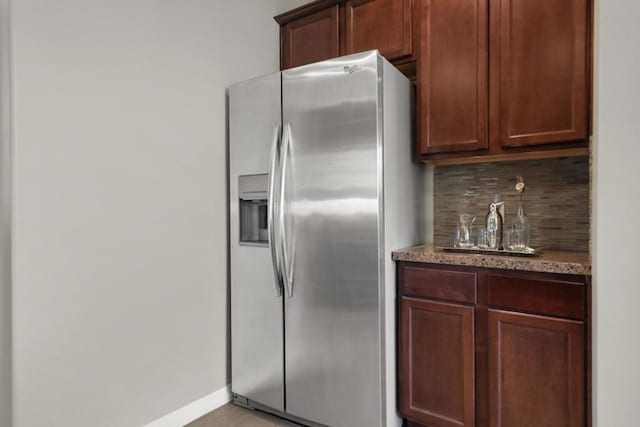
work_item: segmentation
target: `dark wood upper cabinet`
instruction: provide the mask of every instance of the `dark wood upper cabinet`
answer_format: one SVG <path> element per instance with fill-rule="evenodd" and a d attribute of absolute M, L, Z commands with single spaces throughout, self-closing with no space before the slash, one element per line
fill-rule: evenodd
<path fill-rule="evenodd" d="M 346 54 L 355 53 L 374 49 L 378 49 L 382 56 L 391 61 L 404 58 L 409 58 L 413 55 L 412 8 L 412 0 L 348 0 L 345 4 L 345 24 Z"/>
<path fill-rule="evenodd" d="M 553 427 L 557 426 L 584 427 L 585 404 L 584 369 L 584 322 L 497 310 L 489 310 L 490 408 L 490 427 Z"/>
<path fill-rule="evenodd" d="M 281 25 L 281 68 L 285 69 L 346 54 L 376 49 L 416 83 L 417 160 L 439 164 L 586 155 L 591 124 L 592 72 L 593 0 L 354 0 L 316 0 L 274 18 Z"/>
<path fill-rule="evenodd" d="M 586 139 L 588 130 L 589 100 L 588 63 L 588 30 L 589 12 L 587 0 L 548 0 L 541 2 L 525 0 L 500 0 L 492 18 L 492 40 L 491 51 L 493 56 L 491 73 L 497 89 L 493 95 L 498 97 L 499 108 L 492 113 L 492 126 L 499 126 L 500 143 L 507 147 L 528 146 Z"/>
<path fill-rule="evenodd" d="M 311 13 L 281 25 L 281 70 L 340 56 L 339 39 L 339 8 L 337 4 Z"/>
<path fill-rule="evenodd" d="M 416 13 L 418 0 L 316 0 L 275 17 L 281 29 L 281 70 L 343 55 L 378 49 L 382 56 L 398 66 L 401 71 L 410 78 L 416 79 L 416 67 L 415 63 L 418 38 L 419 21 Z"/>
<path fill-rule="evenodd" d="M 488 89 L 488 0 L 420 0 L 421 35 L 417 85 L 420 144 L 420 154 L 426 154 L 448 152 L 475 151 L 488 148 L 487 129 Z"/>
<path fill-rule="evenodd" d="M 402 395 L 402 414 L 412 420 L 427 425 L 446 427 L 474 427 L 474 390 L 475 386 L 474 367 L 474 308 L 470 306 L 403 297 L 401 302 L 402 334 L 403 349 L 401 366 L 403 382 L 401 391 Z"/>
<path fill-rule="evenodd" d="M 591 22 L 591 0 L 552 0 L 541 2 L 525 0 L 497 0 L 488 7 L 487 2 L 479 0 L 419 0 L 421 12 L 421 34 L 418 55 L 418 75 L 419 159 L 428 161 L 475 156 L 480 161 L 483 155 L 495 155 L 496 159 L 548 157 L 554 152 L 566 155 L 587 154 L 590 110 Z"/>

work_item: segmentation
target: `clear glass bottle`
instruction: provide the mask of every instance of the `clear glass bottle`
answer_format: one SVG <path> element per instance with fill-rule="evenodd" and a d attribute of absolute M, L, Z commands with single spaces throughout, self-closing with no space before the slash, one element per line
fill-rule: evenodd
<path fill-rule="evenodd" d="M 511 225 L 512 232 L 510 244 L 510 250 L 519 251 L 525 251 L 529 248 L 530 238 L 530 225 L 524 211 L 524 205 L 522 201 L 520 201 L 518 207 L 517 213 L 512 222 L 512 227 Z"/>

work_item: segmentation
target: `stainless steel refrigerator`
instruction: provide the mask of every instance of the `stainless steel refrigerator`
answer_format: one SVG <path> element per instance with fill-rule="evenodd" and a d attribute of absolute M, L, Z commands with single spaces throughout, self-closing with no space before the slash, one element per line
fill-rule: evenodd
<path fill-rule="evenodd" d="M 420 227 L 421 169 L 412 162 L 412 89 L 409 81 L 374 50 L 287 70 L 233 85 L 229 90 L 229 169 L 232 391 L 235 403 L 273 412 L 309 425 L 364 427 L 401 425 L 396 408 L 396 310 L 395 271 L 390 251 L 419 243 L 422 239 Z"/>

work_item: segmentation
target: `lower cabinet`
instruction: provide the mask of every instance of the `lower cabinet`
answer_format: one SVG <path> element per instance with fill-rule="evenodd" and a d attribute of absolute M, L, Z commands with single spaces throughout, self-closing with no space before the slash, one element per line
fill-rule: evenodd
<path fill-rule="evenodd" d="M 497 310 L 489 310 L 490 406 L 491 425 L 500 427 L 515 426 L 528 427 L 553 426 L 584 427 L 584 322 Z"/>
<path fill-rule="evenodd" d="M 401 262 L 398 266 L 399 306 L 399 371 L 400 409 L 409 426 L 448 427 L 452 426 L 505 427 L 582 427 L 590 425 L 588 414 L 589 402 L 588 384 L 589 372 L 589 277 L 519 272 Z"/>
<path fill-rule="evenodd" d="M 403 297 L 401 301 L 401 309 L 403 341 L 407 344 L 402 356 L 402 363 L 406 380 L 403 384 L 403 412 L 407 417 L 427 425 L 472 427 L 474 423 L 474 308 L 470 306 Z"/>

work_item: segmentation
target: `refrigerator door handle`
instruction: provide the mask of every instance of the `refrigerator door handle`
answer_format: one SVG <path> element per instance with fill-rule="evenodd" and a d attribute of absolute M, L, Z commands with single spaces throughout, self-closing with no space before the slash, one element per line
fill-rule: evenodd
<path fill-rule="evenodd" d="M 282 295 L 283 281 L 280 259 L 280 239 L 275 220 L 277 216 L 276 209 L 278 206 L 275 199 L 278 178 L 279 172 L 281 136 L 281 128 L 278 124 L 273 132 L 269 176 L 268 202 L 267 223 L 269 238 L 269 243 L 271 254 L 274 276 L 275 295 L 279 297 Z"/>
<path fill-rule="evenodd" d="M 287 248 L 287 232 L 285 220 L 286 184 L 286 179 L 287 167 L 291 142 L 291 127 L 290 123 L 284 124 L 280 158 L 281 162 L 280 173 L 280 203 L 279 210 L 280 234 L 281 259 L 282 263 L 281 268 L 282 277 L 285 294 L 288 298 L 292 298 L 293 284 L 293 257 L 290 257 Z"/>

